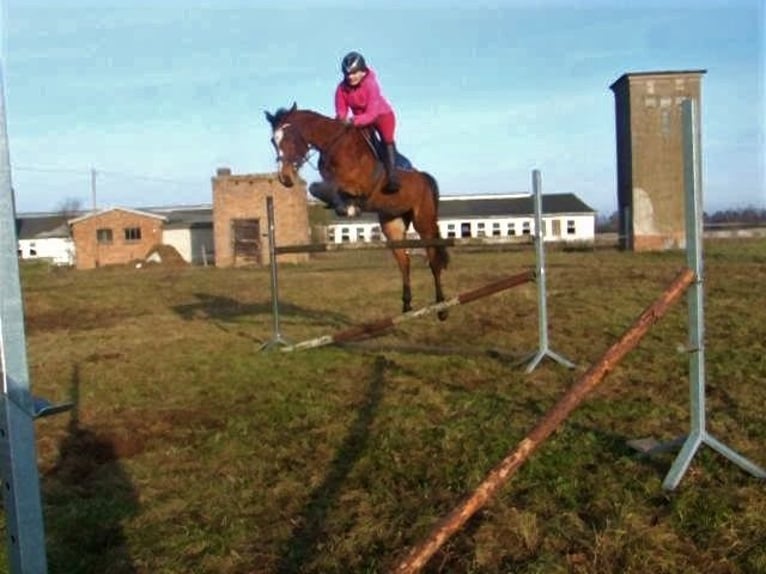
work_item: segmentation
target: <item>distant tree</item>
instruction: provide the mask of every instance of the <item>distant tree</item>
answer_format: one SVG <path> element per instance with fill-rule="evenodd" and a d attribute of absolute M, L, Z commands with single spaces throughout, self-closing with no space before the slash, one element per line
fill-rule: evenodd
<path fill-rule="evenodd" d="M 745 208 L 733 209 L 728 209 L 715 212 L 710 215 L 705 214 L 705 223 L 721 224 L 730 223 L 749 224 L 766 223 L 766 209 L 750 206 Z"/>
<path fill-rule="evenodd" d="M 77 198 L 70 198 L 65 199 L 60 202 L 56 212 L 61 216 L 63 220 L 67 221 L 76 217 L 83 212 L 81 200 Z M 69 233 L 71 234 L 71 229 L 69 229 Z"/>
<path fill-rule="evenodd" d="M 597 217 L 596 222 L 596 233 L 614 233 L 619 231 L 619 213 L 616 211 L 611 214 L 612 215 L 606 216 L 600 213 Z"/>

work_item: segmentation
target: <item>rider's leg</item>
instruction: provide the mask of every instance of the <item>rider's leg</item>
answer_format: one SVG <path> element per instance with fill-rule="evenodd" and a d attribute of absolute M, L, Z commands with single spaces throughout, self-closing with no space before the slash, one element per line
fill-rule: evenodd
<path fill-rule="evenodd" d="M 390 192 L 395 192 L 400 188 L 400 184 L 396 168 L 396 152 L 394 140 L 395 126 L 396 122 L 394 113 L 392 112 L 379 116 L 374 124 L 385 144 L 384 165 L 387 177 L 387 183 L 385 187 L 385 191 Z"/>
<path fill-rule="evenodd" d="M 322 181 L 312 183 L 309 187 L 309 191 L 311 195 L 324 202 L 330 207 L 334 209 L 339 216 L 344 216 L 348 215 L 348 207 L 340 196 L 338 186 L 330 182 Z"/>
<path fill-rule="evenodd" d="M 386 191 L 391 192 L 397 192 L 400 188 L 400 184 L 396 168 L 396 155 L 395 142 L 385 144 L 386 149 L 385 158 L 385 166 L 388 182 L 387 180 Z"/>

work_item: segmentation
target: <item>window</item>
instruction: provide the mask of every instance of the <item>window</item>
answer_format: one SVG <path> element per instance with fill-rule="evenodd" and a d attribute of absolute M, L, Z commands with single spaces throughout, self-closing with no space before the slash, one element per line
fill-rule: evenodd
<path fill-rule="evenodd" d="M 30 243 L 29 248 L 29 256 L 32 257 L 36 257 L 37 255 L 37 251 L 35 243 Z"/>
<path fill-rule="evenodd" d="M 575 220 L 567 220 L 567 235 L 576 235 Z"/>
<path fill-rule="evenodd" d="M 371 240 L 375 241 L 379 241 L 382 239 L 380 226 L 377 225 L 372 227 L 371 234 Z"/>
<path fill-rule="evenodd" d="M 461 237 L 465 238 L 469 238 L 472 236 L 471 233 L 471 226 L 470 222 L 464 222 L 462 223 L 461 224 Z"/>
<path fill-rule="evenodd" d="M 97 243 L 102 244 L 111 244 L 113 240 L 113 236 L 112 229 L 108 228 L 100 228 L 102 229 L 97 229 L 96 234 Z"/>
<path fill-rule="evenodd" d="M 509 223 L 508 222 L 507 227 L 506 235 L 511 236 L 515 236 L 516 234 L 515 224 L 513 223 Z"/>
<path fill-rule="evenodd" d="M 493 237 L 497 237 L 501 236 L 501 227 L 499 222 L 494 222 L 492 225 L 492 235 Z"/>
<path fill-rule="evenodd" d="M 447 227 L 446 237 L 449 238 L 455 238 L 456 236 L 455 228 L 455 224 L 448 224 Z"/>
<path fill-rule="evenodd" d="M 530 223 L 529 221 L 525 221 L 522 225 L 522 234 L 525 235 L 530 235 L 531 232 L 530 227 Z"/>
<path fill-rule="evenodd" d="M 347 227 L 342 227 L 341 230 L 341 242 L 349 242 L 350 240 L 350 229 Z"/>
<path fill-rule="evenodd" d="M 365 232 L 364 227 L 361 227 L 361 226 L 356 228 L 356 241 L 359 242 L 364 242 L 365 240 Z"/>
<path fill-rule="evenodd" d="M 328 242 L 333 243 L 335 242 L 335 229 L 334 227 L 330 227 L 327 234 L 328 236 Z"/>
<path fill-rule="evenodd" d="M 478 222 L 477 225 L 477 237 L 483 237 L 486 235 L 485 230 L 485 223 L 483 222 Z"/>
<path fill-rule="evenodd" d="M 124 228 L 124 237 L 125 241 L 137 241 L 141 240 L 141 227 L 131 227 L 129 228 Z"/>

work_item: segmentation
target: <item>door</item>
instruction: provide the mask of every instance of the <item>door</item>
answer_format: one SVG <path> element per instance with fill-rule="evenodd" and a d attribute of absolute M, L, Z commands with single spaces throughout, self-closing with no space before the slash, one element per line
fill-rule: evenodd
<path fill-rule="evenodd" d="M 233 259 L 234 265 L 262 265 L 260 219 L 232 219 L 233 255 Z"/>

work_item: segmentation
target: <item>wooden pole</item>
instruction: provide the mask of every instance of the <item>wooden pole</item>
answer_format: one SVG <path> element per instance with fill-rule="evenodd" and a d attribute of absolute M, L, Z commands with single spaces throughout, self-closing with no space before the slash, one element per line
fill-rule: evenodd
<path fill-rule="evenodd" d="M 645 309 L 632 325 L 546 414 L 526 437 L 491 471 L 480 485 L 469 496 L 447 515 L 439 521 L 425 540 L 410 550 L 391 572 L 398 574 L 418 573 L 442 545 L 497 493 L 500 488 L 530 456 L 558 427 L 584 399 L 627 354 L 682 295 L 696 277 L 692 269 L 683 269 L 667 289 L 655 302 Z"/>
<path fill-rule="evenodd" d="M 352 341 L 384 331 L 400 323 L 473 301 L 522 284 L 534 280 L 535 274 L 530 270 L 515 275 L 509 276 L 473 290 L 462 293 L 446 301 L 435 303 L 419 309 L 391 317 L 358 325 L 331 335 L 326 335 L 283 347 L 282 351 L 289 352 Z"/>

